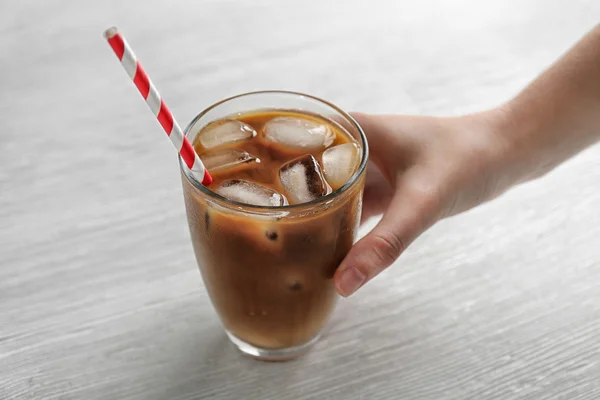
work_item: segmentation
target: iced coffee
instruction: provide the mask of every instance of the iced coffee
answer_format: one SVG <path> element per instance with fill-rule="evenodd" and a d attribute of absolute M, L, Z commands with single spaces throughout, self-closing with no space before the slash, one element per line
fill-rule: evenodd
<path fill-rule="evenodd" d="M 244 352 L 267 359 L 282 359 L 296 356 L 316 339 L 332 313 L 337 298 L 331 277 L 352 245 L 359 225 L 366 158 L 366 143 L 360 129 L 351 118 L 336 109 L 336 113 L 320 113 L 307 110 L 269 107 L 235 112 L 203 123 L 197 121 L 188 128 L 195 149 L 214 179 L 209 188 L 203 188 L 185 173 L 183 178 L 186 207 L 193 246 L 203 279 L 213 304 L 230 338 Z"/>

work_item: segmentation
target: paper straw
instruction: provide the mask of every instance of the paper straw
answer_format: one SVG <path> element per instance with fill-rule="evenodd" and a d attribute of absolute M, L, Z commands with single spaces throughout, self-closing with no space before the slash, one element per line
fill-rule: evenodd
<path fill-rule="evenodd" d="M 104 32 L 105 37 L 119 59 L 122 65 L 155 116 L 184 161 L 185 165 L 189 168 L 198 181 L 207 187 L 212 182 L 212 178 L 192 146 L 184 135 L 182 130 L 165 104 L 156 88 L 147 75 L 124 37 L 118 31 L 116 27 L 111 27 Z"/>

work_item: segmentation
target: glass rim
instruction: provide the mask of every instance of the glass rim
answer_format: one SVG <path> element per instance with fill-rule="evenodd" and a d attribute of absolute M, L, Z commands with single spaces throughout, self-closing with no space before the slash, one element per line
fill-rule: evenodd
<path fill-rule="evenodd" d="M 180 167 L 188 181 L 197 189 L 205 195 L 230 207 L 250 209 L 260 212 L 281 212 L 297 210 L 318 205 L 326 204 L 340 196 L 351 188 L 358 180 L 365 170 L 368 162 L 368 143 L 363 129 L 351 115 L 332 103 L 317 97 L 298 92 L 282 90 L 265 90 L 248 92 L 226 98 L 206 108 L 193 118 L 183 131 L 186 138 L 194 125 L 209 112 L 223 104 L 239 98 L 265 94 L 279 94 L 303 97 L 313 100 L 332 109 L 338 113 L 349 122 L 358 131 L 362 146 L 361 161 L 358 168 L 348 181 L 341 187 L 322 197 L 316 199 L 309 202 L 297 204 L 280 206 L 263 206 L 244 203 L 229 199 L 211 190 L 196 179 L 189 171 L 180 155 L 178 156 Z"/>

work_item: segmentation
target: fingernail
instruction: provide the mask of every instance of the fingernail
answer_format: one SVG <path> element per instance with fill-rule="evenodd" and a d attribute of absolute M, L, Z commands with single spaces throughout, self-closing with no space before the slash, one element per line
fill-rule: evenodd
<path fill-rule="evenodd" d="M 338 287 L 342 295 L 345 297 L 349 296 L 355 292 L 366 280 L 366 276 L 361 272 L 357 269 L 353 267 L 347 267 L 341 274 Z"/>

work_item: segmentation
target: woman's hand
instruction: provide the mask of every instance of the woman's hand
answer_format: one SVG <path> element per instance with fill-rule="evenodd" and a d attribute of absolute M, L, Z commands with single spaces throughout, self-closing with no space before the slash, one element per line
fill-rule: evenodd
<path fill-rule="evenodd" d="M 502 107 L 474 115 L 452 118 L 354 115 L 368 135 L 372 163 L 368 170 L 363 209 L 366 218 L 383 213 L 383 218 L 373 230 L 353 247 L 336 272 L 334 279 L 336 287 L 340 294 L 347 296 L 394 262 L 412 241 L 439 219 L 465 211 L 500 194 L 514 184 L 541 176 L 569 158 L 600 140 L 600 26 L 597 26 L 560 59 L 512 100 Z"/>
<path fill-rule="evenodd" d="M 370 148 L 370 163 L 368 167 L 364 194 L 363 221 L 373 216 L 383 214 L 382 219 L 373 230 L 353 247 L 336 272 L 334 280 L 338 293 L 347 296 L 394 262 L 413 240 L 440 219 L 469 209 L 500 194 L 509 185 L 503 184 L 502 157 L 508 147 L 494 131 L 502 117 L 502 111 L 498 109 L 484 113 L 454 118 L 417 117 L 413 116 L 380 116 L 361 114 L 353 114 L 367 134 Z"/>

